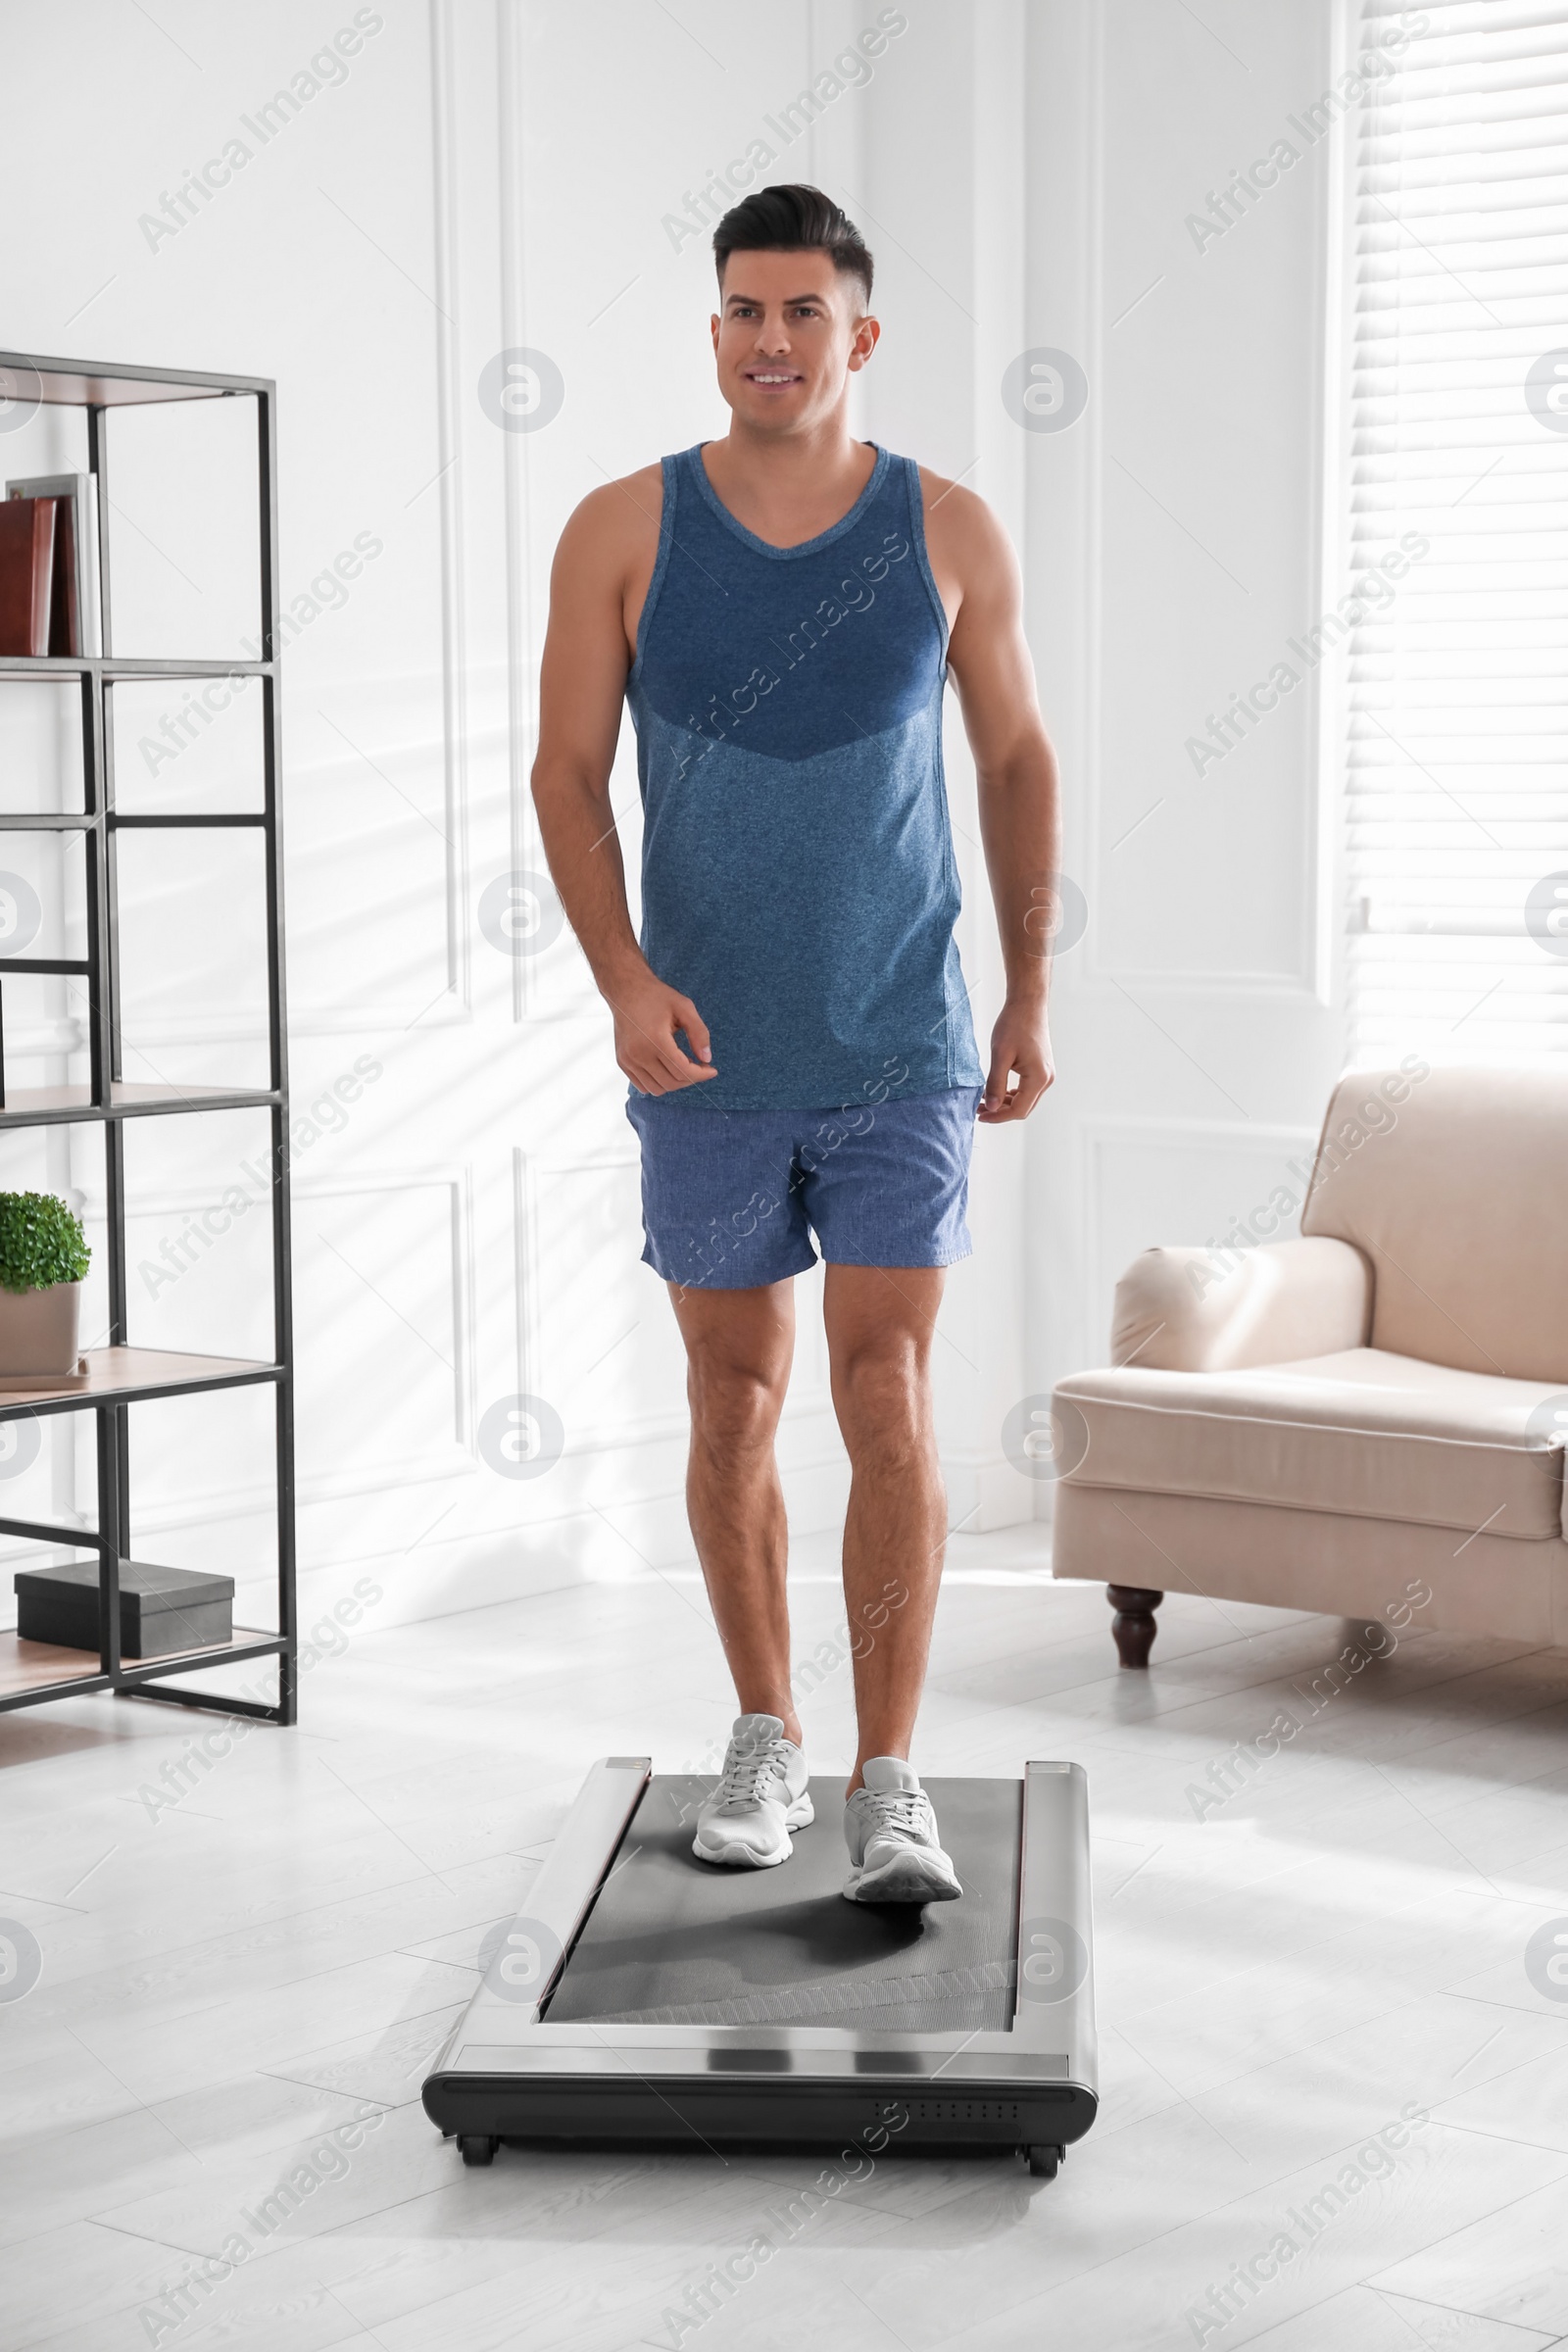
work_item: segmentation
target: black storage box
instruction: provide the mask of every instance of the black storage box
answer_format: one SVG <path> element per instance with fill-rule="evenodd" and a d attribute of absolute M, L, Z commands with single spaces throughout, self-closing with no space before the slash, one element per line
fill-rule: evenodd
<path fill-rule="evenodd" d="M 227 1642 L 232 1639 L 233 1578 L 122 1559 L 120 1566 L 121 1652 L 125 1659 L 139 1659 Z M 46 1569 L 17 1572 L 13 1582 L 19 1604 L 18 1639 L 97 1652 L 100 1646 L 99 1563 L 93 1559 Z"/>

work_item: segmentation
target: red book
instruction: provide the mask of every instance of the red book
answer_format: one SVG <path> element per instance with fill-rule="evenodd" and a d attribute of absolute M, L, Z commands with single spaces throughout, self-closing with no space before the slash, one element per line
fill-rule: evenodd
<path fill-rule="evenodd" d="M 96 482 L 88 475 L 76 472 L 7 479 L 5 499 L 54 499 L 57 504 L 48 653 L 53 657 L 73 658 L 96 653 L 99 642 L 96 626 Z"/>
<path fill-rule="evenodd" d="M 50 653 L 57 499 L 9 499 L 0 504 L 0 656 L 39 657 Z"/>

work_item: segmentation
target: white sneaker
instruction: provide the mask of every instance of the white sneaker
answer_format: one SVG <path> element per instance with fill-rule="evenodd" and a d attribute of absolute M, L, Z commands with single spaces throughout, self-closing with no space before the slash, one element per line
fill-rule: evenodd
<path fill-rule="evenodd" d="M 879 1756 L 864 1763 L 863 1786 L 846 1802 L 845 1831 L 852 1866 L 842 1893 L 849 1900 L 870 1903 L 924 1903 L 957 1898 L 963 1893 L 950 1858 L 940 1845 L 934 1812 L 912 1767 L 905 1759 Z"/>
<path fill-rule="evenodd" d="M 808 1787 L 808 1769 L 802 1748 L 784 1737 L 782 1720 L 767 1713 L 743 1715 L 736 1720 L 721 1774 L 710 1795 L 700 1804 L 693 1852 L 706 1862 L 746 1867 L 772 1867 L 789 1859 L 793 1849 L 788 1832 L 812 1822 L 813 1810 Z"/>

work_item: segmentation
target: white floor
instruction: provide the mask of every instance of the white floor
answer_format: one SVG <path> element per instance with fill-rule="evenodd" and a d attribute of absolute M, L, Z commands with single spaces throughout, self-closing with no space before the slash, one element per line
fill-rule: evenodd
<path fill-rule="evenodd" d="M 146 1796 L 209 1719 L 93 1698 L 0 1718 L 0 1913 L 32 1931 L 43 1971 L 24 1999 L 0 1999 L 0 2346 L 273 2352 L 701 2345 L 703 2352 L 864 2352 L 1263 2344 L 1271 2352 L 1523 2352 L 1568 2338 L 1568 2006 L 1535 1990 L 1523 1959 L 1531 1933 L 1568 1908 L 1568 1654 L 1413 1632 L 1336 1698 L 1243 1791 L 1198 1818 L 1189 1792 L 1237 1740 L 1256 1738 L 1346 1640 L 1338 1622 L 1171 1597 L 1148 1677 L 1116 1672 L 1102 1591 L 1049 1584 L 1036 1530 L 954 1543 L 917 1761 L 930 1773 L 1013 1773 L 1027 1754 L 1082 1759 L 1094 1805 L 1103 2107 L 1054 2183 L 1032 2182 L 1012 2162 L 884 2161 L 839 2190 L 701 2324 L 688 2292 L 819 2173 L 817 2160 L 499 2156 L 491 2171 L 466 2171 L 418 2107 L 421 2073 L 470 1990 L 484 1928 L 515 1909 L 585 1766 L 597 1753 L 648 1749 L 662 1769 L 701 1768 L 727 1727 L 727 1690 L 695 1572 L 586 1587 L 385 1634 L 363 1630 L 305 1677 L 299 1732 L 254 1731 L 172 1805 Z M 827 1544 L 806 1544 L 798 1555 L 797 1651 L 807 1657 L 840 1616 Z M 1407 2108 L 1431 2119 L 1354 2169 L 1367 2182 L 1309 2237 L 1301 2210 Z M 849 1754 L 847 1666 L 808 1704 L 808 1744 L 820 1771 Z M 1285 2232 L 1300 2247 L 1223 2323 L 1196 2307 Z M 269 2230 L 258 2208 L 300 2166 L 298 2210 Z M 238 2235 L 245 2257 L 225 2278 L 178 2290 Z"/>

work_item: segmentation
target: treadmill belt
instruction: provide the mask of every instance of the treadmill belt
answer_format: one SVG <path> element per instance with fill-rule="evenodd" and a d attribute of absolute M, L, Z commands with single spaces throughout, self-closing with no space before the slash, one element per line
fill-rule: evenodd
<path fill-rule="evenodd" d="M 927 1782 L 942 1838 L 964 1888 L 961 1900 L 923 1906 L 855 1904 L 840 1893 L 850 1864 L 842 1831 L 843 1779 L 812 1779 L 815 1822 L 793 1833 L 794 1856 L 776 1868 L 750 1870 L 702 1864 L 692 1852 L 698 1806 L 713 1786 L 708 1777 L 658 1774 L 651 1781 L 544 2014 L 551 2025 L 576 2021 L 690 2025 L 821 2025 L 899 2034 L 1009 2030 L 1012 2023 L 1022 1783 L 1008 1780 L 957 1779 Z"/>

